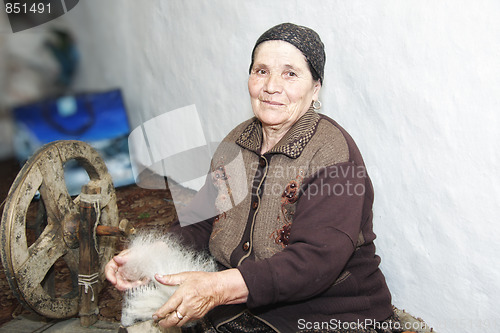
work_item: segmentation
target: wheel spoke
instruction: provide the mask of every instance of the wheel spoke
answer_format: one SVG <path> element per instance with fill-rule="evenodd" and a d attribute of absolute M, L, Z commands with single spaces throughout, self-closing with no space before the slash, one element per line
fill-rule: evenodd
<path fill-rule="evenodd" d="M 40 187 L 40 192 L 44 202 L 49 222 L 59 222 L 63 220 L 66 215 L 73 214 L 77 214 L 77 209 L 67 190 L 66 184 L 64 178 L 64 173 L 63 162 L 56 147 L 53 149 L 47 150 L 38 163 L 38 167 L 43 177 L 43 181 Z"/>
<path fill-rule="evenodd" d="M 73 289 L 70 294 L 77 295 L 78 295 L 78 276 L 79 254 L 79 250 L 77 249 L 69 249 L 67 253 L 65 254 L 63 258 L 69 270 L 72 283 L 73 287 Z"/>
<path fill-rule="evenodd" d="M 39 286 L 49 270 L 58 258 L 66 254 L 67 249 L 62 239 L 58 235 L 59 228 L 48 226 L 37 241 L 29 247 L 29 258 L 16 270 L 16 280 L 17 278 L 19 288 L 26 294 L 28 294 L 34 290 L 38 286 Z"/>
<path fill-rule="evenodd" d="M 73 274 L 78 274 L 78 265 L 79 259 L 78 250 L 76 249 L 71 249 L 65 254 L 64 258 L 64 262 L 65 261 L 72 275 Z"/>

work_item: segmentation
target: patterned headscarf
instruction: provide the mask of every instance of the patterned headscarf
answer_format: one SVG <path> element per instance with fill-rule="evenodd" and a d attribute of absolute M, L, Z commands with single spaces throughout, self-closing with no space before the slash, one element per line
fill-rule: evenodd
<path fill-rule="evenodd" d="M 263 33 L 257 41 L 252 52 L 252 61 L 250 67 L 250 72 L 253 65 L 256 47 L 263 42 L 273 40 L 281 40 L 290 43 L 303 53 L 310 66 L 310 69 L 316 73 L 311 73 L 314 77 L 319 78 L 322 84 L 324 80 L 324 69 L 326 57 L 324 46 L 318 34 L 312 29 L 290 23 L 283 23 L 273 27 L 267 31 Z"/>

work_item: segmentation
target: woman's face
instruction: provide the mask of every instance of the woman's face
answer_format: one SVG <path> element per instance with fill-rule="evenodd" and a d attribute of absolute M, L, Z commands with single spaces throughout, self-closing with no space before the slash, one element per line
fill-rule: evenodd
<path fill-rule="evenodd" d="M 288 42 L 272 40 L 261 43 L 255 51 L 253 65 L 249 78 L 248 85 L 253 111 L 255 115 L 264 125 L 276 128 L 285 127 L 291 127 L 309 108 L 313 100 L 317 100 L 321 85 L 319 81 L 314 81 L 305 57 L 300 50 Z"/>

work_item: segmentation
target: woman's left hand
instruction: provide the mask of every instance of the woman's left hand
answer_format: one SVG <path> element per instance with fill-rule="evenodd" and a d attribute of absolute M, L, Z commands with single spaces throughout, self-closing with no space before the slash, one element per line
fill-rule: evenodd
<path fill-rule="evenodd" d="M 238 269 L 230 269 L 220 272 L 185 272 L 177 274 L 167 275 L 155 275 L 156 280 L 162 284 L 172 286 L 179 285 L 179 287 L 169 300 L 159 309 L 153 314 L 153 319 L 159 322 L 160 326 L 165 327 L 181 326 L 190 321 L 199 319 L 206 315 L 210 310 L 219 305 L 228 304 L 235 304 L 247 302 L 248 290 L 241 274 Z"/>

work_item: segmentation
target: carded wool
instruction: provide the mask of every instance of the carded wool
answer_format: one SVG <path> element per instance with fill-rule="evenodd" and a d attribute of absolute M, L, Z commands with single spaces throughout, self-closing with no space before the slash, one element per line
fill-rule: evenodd
<path fill-rule="evenodd" d="M 211 257 L 183 247 L 177 239 L 169 235 L 161 235 L 151 232 L 149 233 L 141 233 L 133 238 L 127 251 L 128 260 L 125 265 L 120 268 L 120 273 L 130 281 L 144 280 L 145 284 L 125 291 L 121 320 L 122 326 L 130 326 L 139 321 L 151 320 L 153 315 L 173 294 L 178 286 L 164 286 L 154 278 L 155 274 L 165 275 L 191 271 L 216 271 L 215 260 Z"/>

